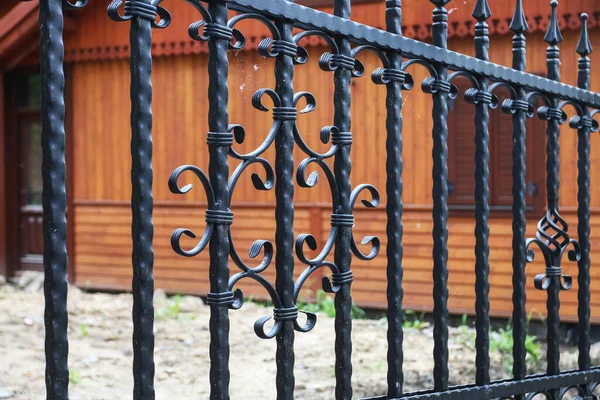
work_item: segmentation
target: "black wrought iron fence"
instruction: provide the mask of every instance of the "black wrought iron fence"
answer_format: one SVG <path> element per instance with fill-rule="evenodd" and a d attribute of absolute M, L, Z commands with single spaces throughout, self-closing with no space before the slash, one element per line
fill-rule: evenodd
<path fill-rule="evenodd" d="M 316 324 L 316 316 L 308 312 L 305 325 L 298 323 L 297 295 L 309 276 L 320 268 L 330 269 L 331 277 L 322 279 L 325 291 L 335 294 L 335 399 L 352 399 L 351 289 L 353 256 L 366 261 L 379 255 L 380 238 L 364 237 L 360 243 L 372 246 L 368 255 L 360 250 L 353 232 L 353 210 L 359 197 L 366 207 L 378 207 L 380 195 L 374 185 L 362 184 L 353 187 L 350 181 L 351 121 L 351 79 L 364 75 L 364 67 L 357 57 L 364 52 L 375 52 L 382 65 L 372 73 L 373 83 L 387 86 L 386 165 L 388 344 L 388 395 L 372 399 L 531 399 L 538 395 L 551 400 L 562 399 L 568 390 L 575 390 L 581 400 L 592 400 L 600 378 L 600 368 L 590 366 L 590 134 L 599 128 L 594 118 L 600 108 L 600 95 L 590 91 L 590 46 L 585 13 L 581 17 L 583 26 L 578 46 L 578 88 L 560 83 L 560 36 L 554 0 L 550 3 L 552 14 L 547 33 L 547 79 L 525 73 L 527 24 L 521 0 L 517 0 L 511 29 L 514 33 L 512 69 L 488 62 L 488 21 L 491 13 L 486 0 L 478 0 L 474 9 L 476 58 L 447 50 L 448 0 L 430 0 L 433 5 L 432 45 L 402 37 L 401 0 L 386 0 L 386 31 L 352 22 L 349 0 L 335 0 L 334 16 L 282 0 L 212 0 L 206 6 L 198 0 L 186 0 L 196 8 L 203 19 L 189 26 L 191 38 L 208 42 L 209 125 L 206 137 L 210 155 L 208 175 L 196 166 L 185 165 L 174 170 L 167 184 L 173 193 L 186 194 L 192 185 L 179 186 L 180 175 L 191 171 L 200 181 L 208 199 L 205 230 L 193 250 L 180 246 L 181 236 L 196 237 L 189 229 L 177 229 L 170 239 L 174 252 L 191 258 L 209 246 L 210 258 L 210 399 L 229 399 L 229 311 L 242 307 L 243 293 L 235 286 L 240 280 L 253 279 L 266 289 L 274 304 L 272 329 L 265 329 L 269 316 L 257 320 L 253 328 L 260 338 L 277 340 L 277 398 L 294 398 L 294 335 L 309 332 Z M 433 390 L 406 394 L 403 389 L 403 314 L 402 90 L 412 90 L 413 80 L 407 70 L 417 63 L 431 75 L 422 82 L 421 89 L 433 97 L 433 182 L 434 384 Z M 131 22 L 131 72 L 133 296 L 134 399 L 154 399 L 153 281 L 151 51 L 152 28 L 165 28 L 171 19 L 159 0 L 113 0 L 107 11 L 112 20 Z M 68 399 L 66 277 L 66 251 L 62 7 L 81 8 L 85 0 L 40 0 L 43 135 L 45 311 L 47 399 Z M 476 375 L 472 386 L 448 387 L 448 164 L 448 100 L 459 95 L 453 79 L 467 77 L 473 86 L 462 95 L 475 107 L 476 329 Z M 514 378 L 503 381 L 490 382 L 489 297 L 489 109 L 499 106 L 513 118 L 512 175 Z M 228 115 L 228 50 L 244 48 L 245 38 L 236 23 L 249 18 L 264 24 L 272 36 L 260 42 L 258 52 L 275 60 L 276 87 L 257 90 L 252 99 L 252 107 L 273 114 L 273 124 L 265 140 L 256 150 L 243 155 L 234 149 L 246 136 L 242 126 L 230 123 Z M 253 163 L 261 166 L 265 176 L 251 175 L 256 190 L 275 190 L 276 241 L 256 240 L 249 254 L 261 262 L 251 267 L 239 256 L 231 237 L 235 206 L 230 200 L 239 178 Z M 333 72 L 335 116 L 332 125 L 321 129 L 321 139 L 332 146 L 323 154 L 308 146 L 295 122 L 298 114 L 313 111 L 317 105 L 312 93 L 295 90 L 292 76 L 308 58 L 301 40 L 316 34 L 330 47 L 318 62 L 323 70 Z M 539 222 L 535 238 L 525 237 L 526 183 L 526 119 L 536 115 L 547 122 L 547 212 Z M 543 256 L 546 267 L 535 279 L 535 288 L 547 291 L 547 374 L 528 376 L 526 369 L 525 265 L 534 258 L 534 248 Z M 294 236 L 294 186 L 314 187 L 319 174 L 307 172 L 311 165 L 319 168 L 330 186 L 332 199 L 331 231 L 323 249 L 312 259 L 304 249 L 317 250 L 317 240 L 309 233 Z M 567 121 L 566 107 L 575 112 L 568 125 L 578 132 L 578 186 L 577 241 L 570 237 L 567 223 L 559 215 L 559 126 Z M 579 369 L 559 371 L 560 292 L 571 288 L 572 278 L 562 273 L 561 265 L 565 251 L 569 260 L 578 263 L 578 323 Z M 274 263 L 276 282 L 269 282 L 261 273 Z M 274 169 L 262 155 L 272 146 L 276 153 Z M 295 166 L 292 152 L 297 146 L 307 157 Z M 297 259 L 307 268 L 294 280 L 293 267 Z M 493 93 L 501 87 L 511 95 L 502 101 Z M 545 105 L 535 111 L 533 104 L 539 100 Z M 229 20 L 229 9 L 240 12 Z"/>

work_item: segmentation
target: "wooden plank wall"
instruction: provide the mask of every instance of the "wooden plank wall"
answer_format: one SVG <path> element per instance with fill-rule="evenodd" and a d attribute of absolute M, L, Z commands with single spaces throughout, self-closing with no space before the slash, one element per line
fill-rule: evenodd
<path fill-rule="evenodd" d="M 73 94 L 76 104 L 73 120 L 74 149 L 75 245 L 76 285 L 122 289 L 130 288 L 129 131 L 129 71 L 126 59 L 100 62 L 82 62 L 73 64 Z M 175 255 L 170 248 L 169 237 L 174 228 L 187 227 L 200 234 L 204 225 L 204 195 L 199 186 L 183 197 L 168 193 L 167 180 L 172 170 L 182 164 L 195 164 L 206 169 L 207 91 L 206 57 L 202 55 L 155 58 L 153 74 L 154 96 L 154 137 L 156 285 L 171 291 L 204 294 L 208 291 L 208 254 L 189 259 Z M 405 270 L 405 302 L 407 309 L 431 309 L 431 111 L 431 98 L 416 90 L 404 93 Z M 379 188 L 385 201 L 385 88 L 374 85 L 366 77 L 353 81 L 353 139 L 351 180 L 355 184 L 369 181 Z M 253 51 L 230 53 L 230 123 L 241 123 L 246 129 L 246 142 L 235 147 L 241 151 L 249 151 L 263 141 L 272 122 L 271 115 L 251 108 L 250 101 L 255 89 L 274 86 L 273 60 L 264 60 Z M 474 312 L 474 220 L 463 214 L 451 214 L 449 224 L 450 305 L 454 313 Z M 232 209 L 235 213 L 233 235 L 240 252 L 245 254 L 255 239 L 274 239 L 274 191 L 258 192 L 252 187 L 249 170 L 237 186 Z M 320 70 L 317 65 L 320 49 L 310 48 L 310 63 L 296 68 L 294 84 L 297 91 L 308 90 L 314 94 L 318 103 L 317 111 L 299 117 L 298 124 L 307 142 L 322 150 L 326 148 L 319 140 L 319 129 L 332 122 L 332 75 Z M 493 315 L 508 316 L 511 310 L 511 222 L 504 215 L 493 215 L 490 221 L 491 241 L 491 304 Z M 330 198 L 326 183 L 322 180 L 315 189 L 296 189 L 296 234 L 310 232 L 324 241 L 329 230 Z M 354 299 L 361 306 L 385 307 L 385 245 L 379 257 L 371 262 L 353 261 L 356 279 L 353 285 Z M 564 127 L 561 137 L 561 204 L 565 219 L 571 223 L 571 232 L 576 233 L 576 133 Z M 383 203 L 378 210 L 357 210 L 356 237 L 375 234 L 385 243 L 385 212 Z M 575 83 L 577 32 L 566 32 L 563 47 L 563 82 Z M 592 185 L 592 261 L 600 260 L 600 185 Z M 546 294 L 533 289 L 532 278 L 544 268 L 539 260 L 528 266 L 528 309 L 544 314 Z M 545 46 L 539 33 L 529 39 L 529 71 L 543 73 L 545 69 Z M 494 62 L 510 65 L 510 36 L 493 38 L 491 55 Z M 576 279 L 573 288 L 561 295 L 561 311 L 565 319 L 573 320 L 576 315 Z M 600 323 L 600 269 L 592 268 L 593 285 L 592 314 L 593 320 Z M 449 44 L 452 49 L 472 55 L 472 40 L 458 39 Z M 600 159 L 600 139 L 595 134 L 592 139 L 592 166 Z M 375 58 L 369 56 L 362 58 L 369 72 L 378 66 Z M 534 234 L 539 215 L 528 215 L 530 236 Z M 600 48 L 600 31 L 596 29 L 590 34 L 596 48 Z M 600 74 L 595 72 L 593 90 L 600 91 Z M 566 271 L 576 277 L 576 265 L 565 263 Z M 249 286 L 246 294 L 262 295 L 256 286 Z M 420 82 L 424 76 L 421 70 L 414 70 L 415 81 Z M 592 65 L 600 65 L 600 57 L 592 55 Z M 596 169 L 592 169 L 592 182 L 598 182 Z M 265 157 L 273 162 L 274 155 L 271 149 Z M 272 279 L 274 266 L 265 274 Z M 299 162 L 303 157 L 298 153 L 295 158 Z"/>

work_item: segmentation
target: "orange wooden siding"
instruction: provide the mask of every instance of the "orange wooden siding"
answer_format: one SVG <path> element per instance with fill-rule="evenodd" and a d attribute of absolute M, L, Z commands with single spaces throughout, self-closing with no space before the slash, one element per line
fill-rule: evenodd
<path fill-rule="evenodd" d="M 74 146 L 75 248 L 76 284 L 86 286 L 126 289 L 130 287 L 130 240 L 129 69 L 127 60 L 72 63 L 74 108 L 73 123 Z M 206 170 L 208 159 L 206 139 L 208 109 L 206 59 L 205 54 L 156 58 L 153 66 L 154 108 L 154 166 L 156 285 L 174 292 L 206 293 L 208 289 L 208 253 L 189 259 L 176 255 L 169 246 L 170 233 L 176 228 L 187 227 L 200 234 L 204 225 L 204 195 L 199 185 L 185 196 L 169 194 L 166 182 L 172 170 L 181 164 L 195 164 Z M 404 94 L 404 199 L 405 203 L 404 302 L 407 308 L 430 309 L 432 305 L 431 260 L 431 98 L 416 88 Z M 382 193 L 382 205 L 375 211 L 357 209 L 356 237 L 375 234 L 382 240 L 383 247 L 379 256 L 372 262 L 353 260 L 355 301 L 362 306 L 385 307 L 385 88 L 373 84 L 367 76 L 353 81 L 352 124 L 353 138 L 351 179 L 354 185 L 365 182 L 373 183 Z M 235 147 L 239 152 L 252 150 L 263 141 L 272 122 L 272 115 L 255 110 L 250 105 L 251 96 L 257 88 L 274 86 L 273 60 L 265 60 L 253 51 L 230 52 L 230 122 L 242 124 L 246 129 L 246 142 Z M 449 304 L 453 313 L 474 312 L 474 222 L 471 216 L 451 213 L 449 224 Z M 250 178 L 251 172 L 265 173 L 259 169 L 249 169 L 236 187 L 232 209 L 234 213 L 233 235 L 240 252 L 245 254 L 255 239 L 274 239 L 274 191 L 259 192 L 253 188 Z M 296 91 L 310 90 L 318 100 L 317 112 L 299 116 L 298 125 L 306 141 L 321 151 L 327 147 L 319 142 L 319 129 L 333 121 L 333 93 L 332 74 L 321 71 L 316 63 L 322 49 L 311 47 L 309 64 L 296 66 L 294 81 Z M 509 315 L 511 308 L 511 222 L 505 215 L 493 214 L 490 223 L 491 303 L 493 315 Z M 295 234 L 310 232 L 324 241 L 329 229 L 330 193 L 322 175 L 320 183 L 313 189 L 296 188 Z M 576 236 L 576 132 L 564 126 L 561 137 L 561 205 L 565 219 L 571 223 L 570 232 Z M 597 169 L 592 168 L 592 261 L 600 260 L 600 188 Z M 576 32 L 568 31 L 563 44 L 563 82 L 576 83 Z M 545 72 L 545 46 L 539 33 L 529 38 L 528 71 Z M 532 278 L 544 267 L 537 261 L 528 267 L 528 309 L 545 313 L 545 294 L 533 289 Z M 506 65 L 511 65 L 510 36 L 499 36 L 492 39 L 491 60 Z M 600 269 L 592 267 L 592 319 L 600 323 Z M 573 320 L 577 306 L 577 288 L 575 284 L 572 290 L 561 294 L 561 311 L 564 317 Z M 471 38 L 450 41 L 450 49 L 473 54 Z M 600 138 L 592 136 L 592 166 L 600 159 Z M 378 64 L 373 56 L 361 57 L 369 74 Z M 600 30 L 593 29 L 591 36 L 594 45 L 600 49 Z M 592 90 L 600 91 L 600 74 L 594 70 Z M 530 237 L 540 215 L 528 215 Z M 565 270 L 576 277 L 576 265 L 565 262 Z M 417 84 L 424 78 L 424 73 L 416 68 L 413 72 Z M 245 294 L 259 295 L 264 292 L 254 285 Z M 197 183 L 191 175 L 182 177 L 182 183 Z M 600 56 L 592 54 L 592 65 L 600 65 Z M 271 148 L 264 156 L 273 162 L 275 154 Z M 264 275 L 273 280 L 273 264 Z M 296 162 L 304 157 L 297 151 Z M 231 160 L 231 170 L 238 164 Z M 237 268 L 231 263 L 232 274 Z"/>

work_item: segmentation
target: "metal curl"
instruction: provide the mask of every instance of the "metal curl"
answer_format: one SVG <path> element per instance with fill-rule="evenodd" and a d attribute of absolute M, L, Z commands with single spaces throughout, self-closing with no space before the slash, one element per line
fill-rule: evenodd
<path fill-rule="evenodd" d="M 184 250 L 182 247 L 180 242 L 182 237 L 184 235 L 195 240 L 196 236 L 191 230 L 184 228 L 178 228 L 172 233 L 170 241 L 172 249 L 178 254 L 185 257 L 192 257 L 197 255 L 201 253 L 205 248 L 210 241 L 210 239 L 214 230 L 214 224 L 208 222 L 207 224 L 202 237 L 196 246 L 189 250 Z"/>
<path fill-rule="evenodd" d="M 298 146 L 304 153 L 310 157 L 324 159 L 332 157 L 337 152 L 338 148 L 337 144 L 332 144 L 332 147 L 326 153 L 320 153 L 312 149 L 303 139 L 296 124 L 294 124 L 293 131 L 295 141 Z M 296 107 L 301 99 L 305 98 L 307 105 L 299 112 L 302 114 L 310 113 L 316 109 L 316 98 L 309 92 L 299 92 L 294 95 L 293 104 Z M 340 132 L 335 126 L 326 126 L 321 129 L 320 134 L 320 139 L 323 144 L 328 144 L 332 136 Z"/>
<path fill-rule="evenodd" d="M 266 269 L 271 263 L 273 256 L 273 244 L 267 240 L 257 240 L 253 242 L 249 251 L 249 256 L 254 260 L 259 254 L 263 253 L 263 257 L 261 261 L 257 266 L 253 267 L 248 266 L 240 257 L 235 247 L 231 231 L 231 229 L 228 234 L 230 245 L 230 255 L 235 264 L 241 271 L 246 272 L 260 273 Z"/>
<path fill-rule="evenodd" d="M 139 14 L 150 20 L 153 14 L 148 14 L 150 11 L 145 8 L 156 8 L 150 12 L 159 17 L 158 23 L 155 18 L 151 20 L 151 27 L 160 29 L 165 28 L 171 23 L 171 15 L 169 11 L 159 5 L 163 0 L 154 0 L 151 4 L 144 8 L 145 13 Z M 125 12 L 122 15 L 119 11 L 124 2 L 127 9 L 127 0 L 112 0 L 107 9 L 108 16 L 113 20 L 117 22 L 129 21 L 133 19 L 136 15 Z M 72 3 L 68 0 L 63 0 L 63 4 L 68 4 L 67 8 L 78 8 L 83 7 L 88 0 L 77 0 L 76 3 Z M 84 5 L 77 6 L 82 3 Z"/>
<path fill-rule="evenodd" d="M 306 176 L 306 172 L 309 165 L 313 163 L 319 165 L 325 174 L 329 184 L 332 196 L 332 206 L 334 210 L 338 208 L 341 203 L 335 177 L 330 167 L 322 158 L 311 157 L 305 159 L 299 164 L 296 175 L 296 179 L 300 187 L 309 188 L 313 187 L 317 184 L 319 175 L 316 171 L 311 173 L 307 178 Z"/>
<path fill-rule="evenodd" d="M 274 186 L 275 177 L 273 169 L 270 163 L 266 159 L 255 157 L 254 158 L 244 159 L 244 161 L 238 165 L 232 174 L 228 182 L 229 196 L 229 204 L 230 204 L 238 181 L 245 169 L 251 165 L 258 163 L 265 169 L 265 179 L 262 179 L 258 173 L 252 173 L 251 178 L 254 187 L 258 190 L 264 191 L 271 190 Z"/>
<path fill-rule="evenodd" d="M 124 0 L 112 0 L 107 9 L 107 13 L 109 17 L 114 21 L 119 22 L 128 21 L 134 17 L 130 15 L 125 16 L 118 11 L 124 3 Z M 65 1 L 63 0 L 63 5 Z"/>
<path fill-rule="evenodd" d="M 188 29 L 188 34 L 193 40 L 200 41 L 206 41 L 210 38 L 208 35 L 199 33 L 201 28 L 207 24 L 212 22 L 212 17 L 209 12 L 207 8 L 198 0 L 183 0 L 190 4 L 199 11 L 203 19 L 195 22 L 190 25 Z"/>
<path fill-rule="evenodd" d="M 168 10 L 158 5 L 163 1 L 161 0 L 156 0 L 152 3 L 156 6 L 156 12 L 159 18 L 158 21 L 152 21 L 151 26 L 158 29 L 163 29 L 169 26 L 171 22 L 172 16 Z"/>
<path fill-rule="evenodd" d="M 208 206 L 209 210 L 215 207 L 215 196 L 210 181 L 204 172 L 196 166 L 192 165 L 184 165 L 175 169 L 171 174 L 168 181 L 169 190 L 174 194 L 185 194 L 193 188 L 193 184 L 188 184 L 180 188 L 178 182 L 180 176 L 187 171 L 193 172 L 198 178 L 202 184 L 206 193 Z"/>
<path fill-rule="evenodd" d="M 252 271 L 244 271 L 236 274 L 230 278 L 228 286 L 229 290 L 232 290 L 236 283 L 243 279 L 252 279 L 258 283 L 266 289 L 274 304 L 274 308 L 278 309 L 282 309 L 282 304 L 278 295 L 274 287 L 262 276 Z M 256 320 L 254 324 L 254 329 L 255 333 L 259 338 L 266 339 L 270 339 L 276 336 L 280 331 L 282 324 L 281 322 L 276 320 L 273 326 L 269 332 L 265 332 L 265 324 L 273 317 L 269 316 L 265 316 Z M 240 289 L 236 289 L 234 293 L 234 303 L 229 308 L 238 309 L 243 305 L 243 293 Z"/>
<path fill-rule="evenodd" d="M 332 273 L 337 273 L 338 269 L 336 265 L 330 262 L 323 262 L 319 264 L 311 265 L 303 271 L 295 283 L 294 290 L 294 303 L 296 303 L 300 292 L 304 284 L 313 273 L 319 269 L 325 267 L 330 269 Z M 311 331 L 316 324 L 317 320 L 316 314 L 300 310 L 299 311 L 307 316 L 307 320 L 304 325 L 300 325 L 296 319 L 294 322 L 294 329 L 299 332 L 305 333 Z M 332 287 L 334 291 L 332 292 L 338 292 L 341 286 L 332 286 L 331 282 L 327 276 L 322 277 L 323 287 Z"/>
<path fill-rule="evenodd" d="M 411 59 L 404 62 L 401 67 L 401 70 L 406 71 L 408 67 L 414 64 L 423 66 L 429 72 L 430 76 L 436 79 L 437 80 L 439 76 L 435 68 L 432 64 L 425 60 L 414 58 L 416 59 Z"/>
<path fill-rule="evenodd" d="M 558 399 L 561 400 L 566 399 L 566 394 L 572 390 L 576 390 L 577 392 L 577 396 L 582 396 L 579 398 L 584 399 L 585 394 L 581 386 L 579 385 L 572 385 L 561 389 L 559 395 Z"/>
<path fill-rule="evenodd" d="M 563 110 L 568 106 L 570 106 L 575 109 L 577 116 L 582 117 L 583 117 L 583 110 L 581 106 L 577 103 L 571 100 L 566 100 L 559 103 L 558 109 Z"/>
<path fill-rule="evenodd" d="M 184 172 L 189 171 L 193 172 L 199 179 L 203 186 L 207 197 L 208 209 L 213 209 L 215 205 L 215 198 L 211 183 L 205 173 L 198 167 L 191 165 L 184 165 L 175 169 L 171 174 L 168 181 L 168 186 L 171 192 L 175 194 L 185 194 L 193 188 L 193 184 L 188 184 L 180 188 L 178 182 L 179 178 Z M 187 257 L 192 257 L 197 255 L 202 252 L 210 240 L 214 227 L 213 223 L 207 223 L 203 234 L 198 244 L 190 250 L 183 249 L 180 242 L 183 235 L 192 238 L 196 238 L 196 236 L 191 230 L 184 228 L 176 229 L 171 236 L 171 248 L 178 254 Z"/>
<path fill-rule="evenodd" d="M 279 96 L 276 92 L 271 89 L 267 88 L 261 88 L 254 93 L 252 97 L 252 106 L 258 110 L 266 112 L 270 109 L 262 103 L 262 99 L 264 95 L 266 95 L 271 98 L 274 107 L 279 107 L 281 104 L 281 100 Z"/>
<path fill-rule="evenodd" d="M 88 4 L 88 0 L 76 0 L 74 4 L 71 0 L 63 0 L 63 7 L 68 10 L 73 10 L 80 9 L 84 7 Z"/>
<path fill-rule="evenodd" d="M 252 13 L 243 13 L 235 16 L 229 20 L 227 26 L 233 30 L 233 41 L 229 43 L 229 48 L 233 50 L 240 50 L 244 48 L 246 44 L 246 38 L 240 30 L 233 28 L 236 24 L 243 20 L 250 19 L 258 21 L 268 28 L 272 36 L 271 40 L 279 40 L 281 36 L 279 31 L 273 22 L 264 16 L 260 14 Z"/>
<path fill-rule="evenodd" d="M 315 110 L 317 105 L 316 100 L 313 94 L 307 91 L 303 91 L 295 94 L 294 93 L 293 102 L 294 107 L 296 107 L 301 99 L 305 99 L 306 105 L 300 112 L 300 114 L 306 114 L 311 112 Z"/>
<path fill-rule="evenodd" d="M 533 91 L 528 93 L 527 94 L 525 100 L 534 106 L 535 104 L 535 99 L 541 100 L 544 104 L 544 105 L 548 107 L 552 106 L 552 103 L 549 97 L 544 93 L 537 91 Z"/>
<path fill-rule="evenodd" d="M 371 244 L 371 250 L 368 254 L 364 254 L 359 248 L 352 232 L 351 243 L 351 249 L 354 255 L 361 260 L 372 260 L 378 255 L 380 248 L 380 240 L 375 236 L 366 236 L 361 241 L 361 245 Z M 380 196 L 378 190 L 373 186 L 369 184 L 360 184 L 352 192 L 350 198 L 350 205 L 351 209 L 354 209 L 356 201 L 361 193 L 364 191 L 368 191 L 371 195 L 371 200 L 363 199 L 362 200 L 363 205 L 368 208 L 376 208 L 380 203 Z"/>
<path fill-rule="evenodd" d="M 339 54 L 339 49 L 334 39 L 323 31 L 315 30 L 306 30 L 308 31 L 303 31 L 295 35 L 292 39 L 293 42 L 297 44 L 303 39 L 310 36 L 316 36 L 321 38 L 325 40 L 329 47 L 331 53 L 335 54 Z"/>
<path fill-rule="evenodd" d="M 539 395 L 543 395 L 546 399 L 547 400 L 553 400 L 552 396 L 549 392 L 545 390 L 541 390 L 541 391 L 534 392 L 527 394 L 526 399 L 527 400 L 534 400 L 535 397 Z"/>
<path fill-rule="evenodd" d="M 306 30 L 308 31 L 303 31 L 295 35 L 292 40 L 298 47 L 296 56 L 294 59 L 294 64 L 304 64 L 308 61 L 309 57 L 308 53 L 304 47 L 299 45 L 299 42 L 303 39 L 310 36 L 316 36 L 321 38 L 325 40 L 330 49 L 331 53 L 335 54 L 339 53 L 338 47 L 333 38 L 324 32 L 316 30 Z M 320 67 L 326 71 L 332 71 L 329 69 L 329 65 L 321 65 L 320 63 Z"/>
<path fill-rule="evenodd" d="M 304 250 L 304 245 L 306 244 L 312 252 L 317 249 L 317 242 L 315 237 L 311 234 L 301 234 L 296 238 L 295 245 L 296 254 L 300 262 L 307 265 L 320 265 L 330 253 L 333 248 L 338 232 L 338 227 L 332 226 L 327 240 L 320 253 L 316 257 L 311 259 L 306 256 Z"/>
<path fill-rule="evenodd" d="M 517 100 L 518 96 L 517 91 L 514 86 L 508 83 L 504 82 L 497 82 L 492 84 L 488 87 L 489 92 L 493 93 L 497 90 L 501 88 L 507 89 L 509 92 L 511 101 L 512 100 Z"/>
<path fill-rule="evenodd" d="M 371 45 L 361 45 L 352 49 L 351 56 L 354 58 L 360 53 L 364 51 L 370 52 L 376 55 L 380 60 L 382 64 L 383 68 L 390 68 L 390 62 L 387 56 L 378 47 Z"/>
<path fill-rule="evenodd" d="M 466 71 L 455 71 L 449 75 L 447 81 L 451 83 L 456 79 L 461 77 L 466 78 L 469 80 L 473 88 L 479 90 L 480 88 L 479 82 L 477 78 L 472 74 Z"/>

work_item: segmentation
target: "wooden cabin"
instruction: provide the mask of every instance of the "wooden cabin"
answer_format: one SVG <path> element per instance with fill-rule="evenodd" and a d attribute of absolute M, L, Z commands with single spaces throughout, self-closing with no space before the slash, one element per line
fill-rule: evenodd
<path fill-rule="evenodd" d="M 65 31 L 67 90 L 68 237 L 70 257 L 69 278 L 78 287 L 125 291 L 131 287 L 129 75 L 128 24 L 112 22 L 106 15 L 107 0 L 91 0 L 84 10 L 66 14 Z M 193 258 L 181 258 L 169 247 L 172 230 L 183 226 L 199 233 L 203 231 L 206 203 L 202 190 L 193 190 L 185 196 L 170 194 L 166 182 L 172 170 L 185 163 L 207 168 L 207 45 L 190 40 L 186 27 L 201 16 L 189 5 L 180 0 L 164 0 L 163 5 L 173 14 L 172 24 L 166 29 L 153 31 L 154 188 L 155 260 L 156 286 L 173 293 L 207 294 L 208 288 L 208 252 Z M 3 1 L 0 5 L 0 150 L 3 155 L 0 209 L 0 271 L 11 276 L 24 269 L 41 269 L 41 204 L 37 2 Z M 355 236 L 378 235 L 383 245 L 380 255 L 370 263 L 353 259 L 353 299 L 361 307 L 386 308 L 385 203 L 385 87 L 374 85 L 367 75 L 380 65 L 374 56 L 361 57 L 368 74 L 352 83 L 353 185 L 365 182 L 374 184 L 382 194 L 382 206 L 373 210 L 357 208 Z M 404 303 L 406 309 L 432 310 L 431 98 L 417 87 L 404 93 Z M 449 157 L 450 182 L 449 257 L 449 304 L 452 314 L 474 313 L 474 180 L 473 107 L 460 98 L 451 102 Z M 491 215 L 490 219 L 491 311 L 494 316 L 509 317 L 512 309 L 511 222 L 511 119 L 494 109 L 491 119 Z M 230 121 L 246 127 L 246 142 L 234 145 L 241 151 L 252 150 L 265 139 L 272 117 L 251 107 L 251 96 L 258 88 L 274 86 L 273 59 L 263 59 L 255 49 L 266 32 L 261 25 L 246 21 L 239 26 L 248 39 L 244 50 L 229 53 Z M 232 229 L 235 244 L 241 254 L 247 254 L 254 239 L 274 240 L 274 191 L 256 191 L 247 172 L 235 193 L 232 209 L 236 216 Z M 294 83 L 296 91 L 312 91 L 318 102 L 317 110 L 297 119 L 303 137 L 317 148 L 326 148 L 319 140 L 319 130 L 333 121 L 333 76 L 318 68 L 318 58 L 326 50 L 318 40 L 304 43 L 311 57 L 308 62 L 295 68 Z M 580 30 L 579 12 L 589 13 L 592 44 L 600 50 L 600 2 L 593 0 L 560 1 L 559 18 L 565 41 L 561 44 L 563 83 L 576 84 L 576 44 Z M 536 119 L 530 119 L 527 145 L 529 237 L 545 209 L 545 124 Z M 295 233 L 312 233 L 324 243 L 330 228 L 331 200 L 325 181 L 310 189 L 295 189 Z M 561 134 L 561 212 L 576 236 L 576 132 L 565 125 Z M 528 43 L 528 72 L 546 74 L 544 34 L 551 11 L 547 0 L 525 1 L 529 24 Z M 512 33 L 508 30 L 514 1 L 491 1 L 491 60 L 510 67 Z M 592 168 L 592 322 L 600 323 L 600 245 L 600 187 L 597 168 Z M 473 0 L 450 2 L 449 49 L 473 55 Z M 429 41 L 432 4 L 423 0 L 404 0 L 404 35 L 423 41 Z M 353 20 L 378 27 L 385 27 L 385 1 L 362 1 L 353 5 Z M 545 314 L 545 293 L 534 289 L 533 277 L 545 268 L 539 260 L 527 266 L 528 285 L 527 306 L 534 316 Z M 577 310 L 577 279 L 571 291 L 561 293 L 561 314 L 564 321 L 575 321 Z M 592 89 L 600 92 L 600 52 L 592 55 Z M 592 167 L 600 160 L 600 136 L 592 135 Z M 331 0 L 305 0 L 305 4 L 331 12 Z M 245 286 L 245 294 L 260 297 L 264 294 L 260 287 Z M 410 71 L 418 83 L 426 76 L 417 66 Z M 576 264 L 565 262 L 565 272 L 576 277 Z M 274 280 L 274 265 L 263 274 Z M 272 150 L 266 156 L 274 161 Z M 297 273 L 305 267 L 298 263 Z"/>

